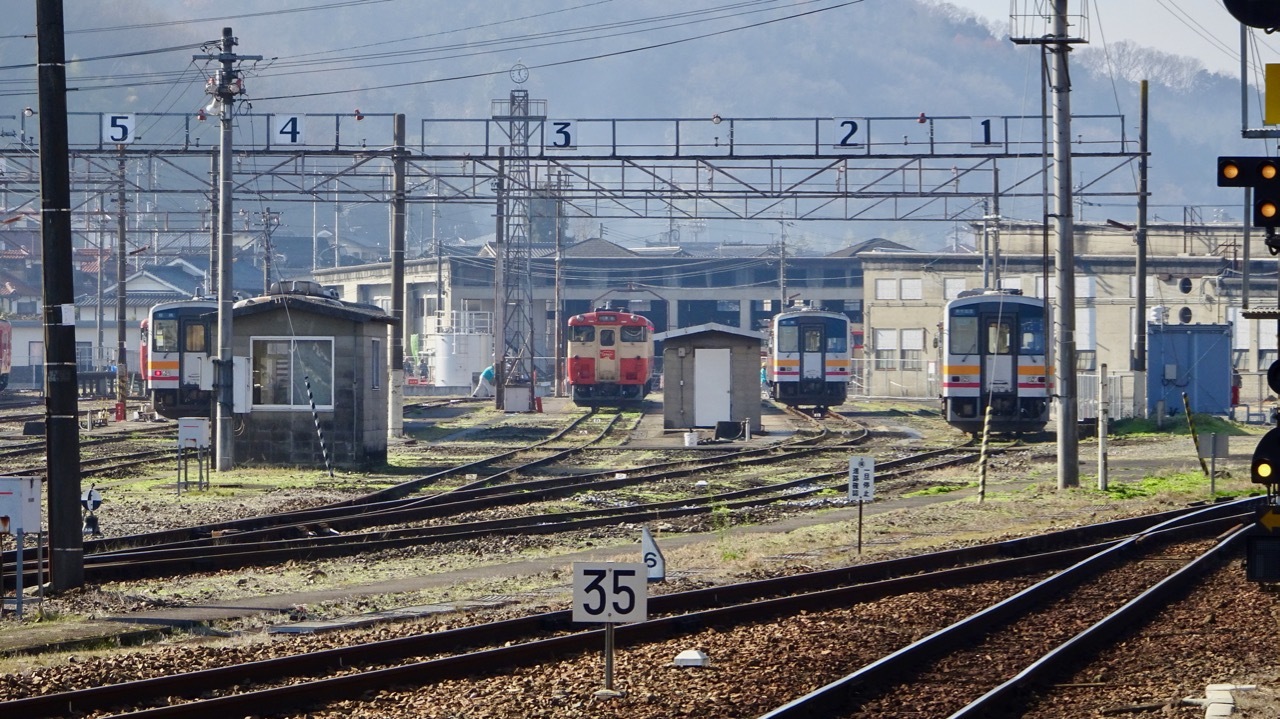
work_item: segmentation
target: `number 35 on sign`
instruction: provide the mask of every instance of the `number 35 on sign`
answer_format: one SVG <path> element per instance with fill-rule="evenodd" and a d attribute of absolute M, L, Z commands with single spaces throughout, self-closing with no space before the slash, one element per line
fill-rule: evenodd
<path fill-rule="evenodd" d="M 647 617 L 647 567 L 641 563 L 584 562 L 574 562 L 572 621 L 576 623 L 628 623 L 645 621 Z"/>

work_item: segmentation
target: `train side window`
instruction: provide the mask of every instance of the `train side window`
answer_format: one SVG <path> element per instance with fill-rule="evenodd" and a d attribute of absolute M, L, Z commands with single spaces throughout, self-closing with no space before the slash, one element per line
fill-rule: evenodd
<path fill-rule="evenodd" d="M 803 331 L 803 336 L 804 352 L 821 352 L 823 348 L 822 333 L 821 328 L 815 327 L 806 327 Z"/>
<path fill-rule="evenodd" d="M 1008 322 L 997 320 L 989 322 L 987 326 L 987 349 L 989 354 L 1009 354 L 1010 350 L 1011 328 Z"/>
<path fill-rule="evenodd" d="M 620 331 L 620 339 L 624 342 L 641 342 L 645 341 L 645 328 L 642 326 L 623 326 Z"/>
<path fill-rule="evenodd" d="M 595 328 L 592 326 L 574 326 L 572 336 L 572 341 L 577 342 L 593 342 L 595 338 Z"/>
<path fill-rule="evenodd" d="M 777 328 L 776 349 L 777 352 L 791 353 L 797 352 L 799 347 L 799 329 L 794 325 L 783 325 Z"/>
<path fill-rule="evenodd" d="M 952 316 L 951 321 L 951 328 L 949 337 L 951 354 L 970 355 L 978 354 L 978 317 L 968 317 Z"/>
<path fill-rule="evenodd" d="M 599 341 L 600 346 L 605 347 L 613 346 L 615 342 L 614 330 L 610 329 L 601 329 L 599 335 L 600 343 Z"/>
<path fill-rule="evenodd" d="M 203 353 L 207 352 L 207 333 L 205 325 L 194 322 L 184 325 L 183 347 L 183 351 L 188 352 L 196 352 Z"/>
<path fill-rule="evenodd" d="M 179 349 L 178 340 L 178 320 L 174 319 L 157 319 L 152 330 L 152 335 L 154 340 L 152 350 L 156 352 L 174 352 Z"/>

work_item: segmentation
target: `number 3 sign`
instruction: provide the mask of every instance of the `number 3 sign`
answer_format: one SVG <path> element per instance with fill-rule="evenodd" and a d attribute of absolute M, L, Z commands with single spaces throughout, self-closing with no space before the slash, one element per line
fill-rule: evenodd
<path fill-rule="evenodd" d="M 647 567 L 641 563 L 582 562 L 574 562 L 572 622 L 580 623 L 627 623 L 645 621 L 647 617 Z"/>

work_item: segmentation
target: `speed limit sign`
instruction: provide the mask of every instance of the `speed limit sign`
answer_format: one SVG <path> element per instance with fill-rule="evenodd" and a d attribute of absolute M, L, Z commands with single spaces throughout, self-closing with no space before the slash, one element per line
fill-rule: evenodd
<path fill-rule="evenodd" d="M 585 623 L 628 623 L 645 621 L 647 617 L 647 567 L 642 563 L 574 562 L 572 622 Z"/>

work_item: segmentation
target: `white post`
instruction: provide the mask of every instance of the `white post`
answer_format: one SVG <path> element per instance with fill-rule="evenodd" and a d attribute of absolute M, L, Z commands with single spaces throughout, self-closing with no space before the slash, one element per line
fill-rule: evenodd
<path fill-rule="evenodd" d="M 1098 489 L 1105 492 L 1108 487 L 1107 445 L 1109 406 L 1109 380 L 1107 370 L 1107 366 L 1104 362 L 1100 366 L 1098 388 L 1098 410 L 1097 425 L 1098 447 Z"/>

